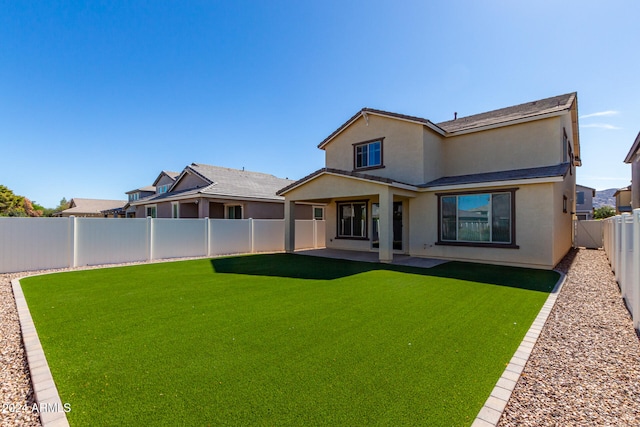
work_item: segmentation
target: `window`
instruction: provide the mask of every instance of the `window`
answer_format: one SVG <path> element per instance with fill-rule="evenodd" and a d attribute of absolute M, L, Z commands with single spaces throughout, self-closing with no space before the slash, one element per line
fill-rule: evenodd
<path fill-rule="evenodd" d="M 338 203 L 338 237 L 349 238 L 367 238 L 367 202 L 350 202 L 348 203 Z"/>
<path fill-rule="evenodd" d="M 168 192 L 169 185 L 163 185 L 158 187 L 157 186 L 156 193 L 158 194 L 162 194 Z"/>
<path fill-rule="evenodd" d="M 365 169 L 382 167 L 382 144 L 383 138 L 381 139 L 354 144 L 354 169 Z"/>
<path fill-rule="evenodd" d="M 227 219 L 242 219 L 242 206 L 240 205 L 235 205 L 233 206 L 228 206 L 226 207 Z"/>
<path fill-rule="evenodd" d="M 440 214 L 439 219 L 439 243 L 489 244 L 508 245 L 515 245 L 515 226 L 514 222 L 515 190 L 509 190 L 504 192 L 488 193 L 456 194 L 439 195 Z"/>
<path fill-rule="evenodd" d="M 585 198 L 584 200 L 585 193 L 582 191 L 578 191 L 576 194 L 576 203 L 580 205 L 584 204 L 585 202 Z"/>
<path fill-rule="evenodd" d="M 322 207 L 315 207 L 314 205 L 313 210 L 313 219 L 316 220 L 324 220 L 324 208 Z"/>
<path fill-rule="evenodd" d="M 149 217 L 153 218 L 157 218 L 157 209 L 156 205 L 146 206 L 146 216 Z"/>
<path fill-rule="evenodd" d="M 179 202 L 172 202 L 172 218 L 176 219 L 179 218 Z"/>
<path fill-rule="evenodd" d="M 129 201 L 135 201 L 139 200 L 139 193 L 137 192 L 135 193 L 129 194 Z"/>

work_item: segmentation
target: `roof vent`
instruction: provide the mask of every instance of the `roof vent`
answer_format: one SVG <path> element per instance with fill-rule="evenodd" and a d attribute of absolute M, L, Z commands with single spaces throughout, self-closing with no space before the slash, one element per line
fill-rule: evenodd
<path fill-rule="evenodd" d="M 457 120 L 457 112 L 454 112 L 454 120 Z"/>

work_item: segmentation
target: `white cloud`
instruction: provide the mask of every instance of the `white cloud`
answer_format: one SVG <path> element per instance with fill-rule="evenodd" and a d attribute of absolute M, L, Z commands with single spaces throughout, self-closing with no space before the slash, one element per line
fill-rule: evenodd
<path fill-rule="evenodd" d="M 606 111 L 598 112 L 580 116 L 580 119 L 595 117 L 613 116 L 619 114 L 619 112 L 614 110 L 608 110 Z"/>
<path fill-rule="evenodd" d="M 611 130 L 617 130 L 622 129 L 622 128 L 608 124 L 602 123 L 594 123 L 592 124 L 580 125 L 580 128 L 597 128 Z"/>

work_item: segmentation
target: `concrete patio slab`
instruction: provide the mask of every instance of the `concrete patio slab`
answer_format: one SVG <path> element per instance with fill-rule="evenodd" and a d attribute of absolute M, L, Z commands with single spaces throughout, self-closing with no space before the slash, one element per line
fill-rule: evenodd
<path fill-rule="evenodd" d="M 342 250 L 323 248 L 319 249 L 299 250 L 295 252 L 297 254 L 348 260 L 357 261 L 379 263 L 378 252 L 369 252 Z M 430 268 L 448 262 L 447 260 L 428 258 L 415 257 L 402 254 L 394 254 L 393 260 L 392 264 L 424 268 Z"/>

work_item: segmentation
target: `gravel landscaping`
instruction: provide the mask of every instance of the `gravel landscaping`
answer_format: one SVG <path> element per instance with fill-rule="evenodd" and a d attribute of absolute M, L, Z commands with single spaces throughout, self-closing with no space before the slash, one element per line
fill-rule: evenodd
<path fill-rule="evenodd" d="M 567 274 L 567 280 L 500 421 L 499 426 L 576 425 L 640 425 L 640 344 L 603 250 L 580 250 L 571 252 L 557 268 Z M 25 274 L 0 274 L 0 397 L 3 407 L 0 426 L 40 426 L 38 415 L 27 409 L 33 404 L 31 383 L 21 339 L 21 334 L 10 281 Z"/>

